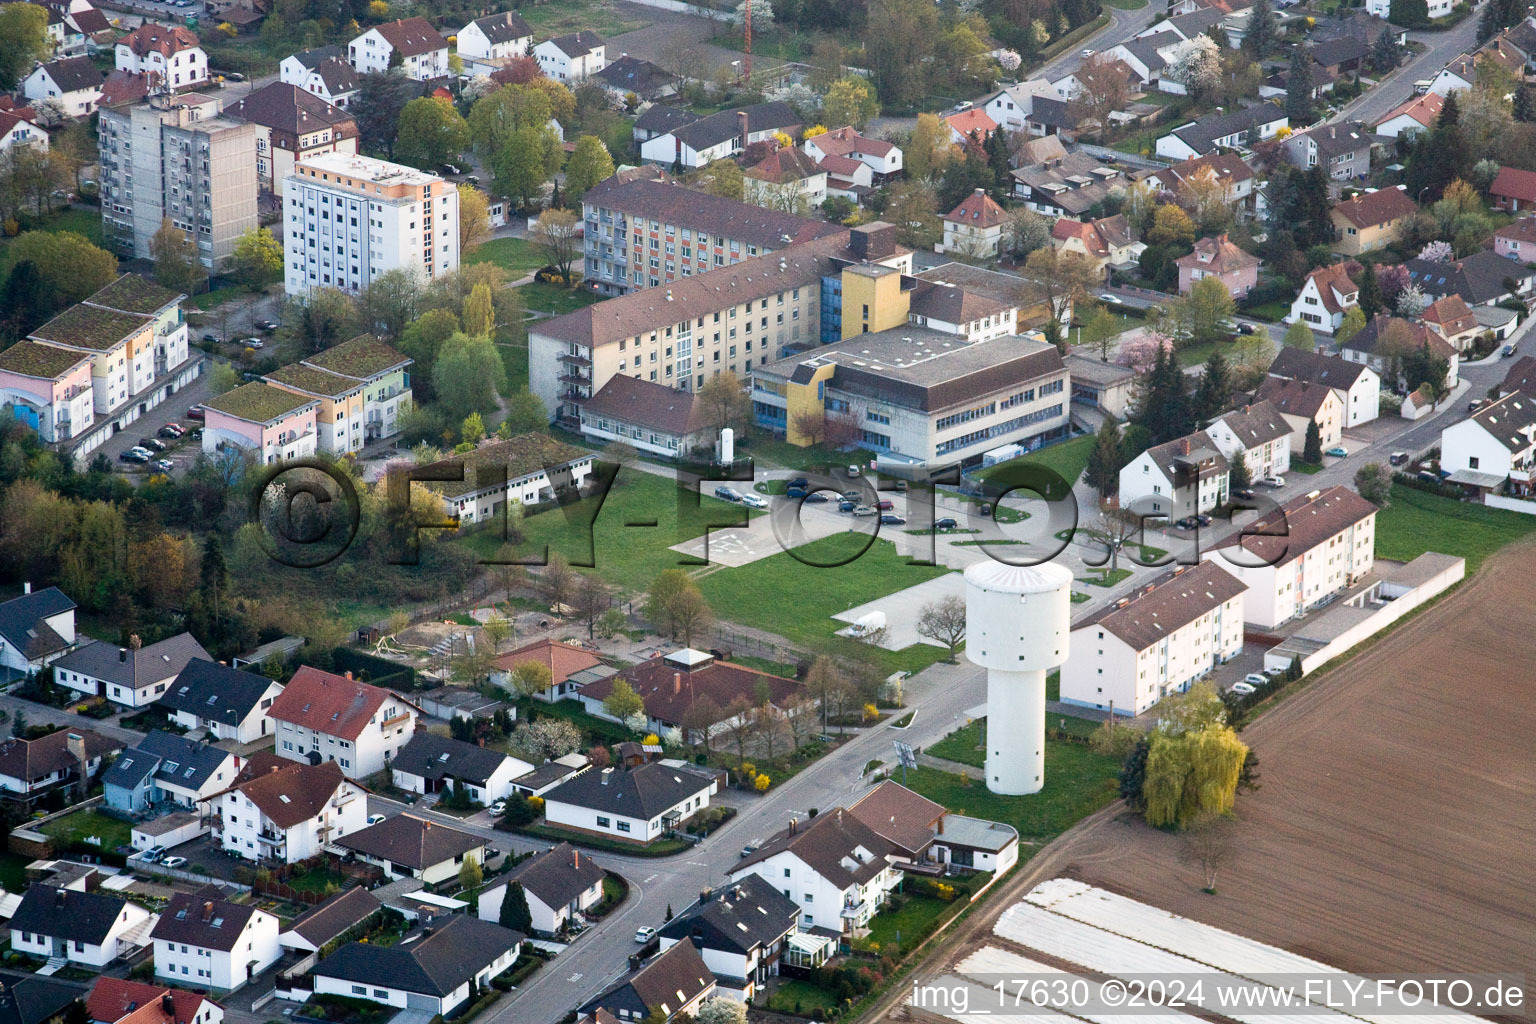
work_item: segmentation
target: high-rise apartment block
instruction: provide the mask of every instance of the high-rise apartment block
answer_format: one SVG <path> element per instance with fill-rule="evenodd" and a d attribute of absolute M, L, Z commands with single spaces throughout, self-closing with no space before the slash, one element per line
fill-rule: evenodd
<path fill-rule="evenodd" d="M 328 153 L 301 160 L 284 180 L 284 229 L 286 290 L 296 296 L 318 287 L 333 287 L 356 293 L 369 285 L 379 275 L 396 268 L 411 269 L 424 281 L 456 269 L 459 263 L 459 212 L 456 185 L 433 174 L 361 155 Z"/>
<path fill-rule="evenodd" d="M 151 240 L 166 218 L 196 243 L 201 263 L 212 271 L 231 256 L 239 236 L 258 227 L 257 190 L 257 126 L 223 117 L 218 100 L 192 92 L 176 96 L 154 95 L 145 105 L 101 109 L 99 127 L 99 160 L 104 234 L 121 252 L 145 259 L 151 258 Z"/>

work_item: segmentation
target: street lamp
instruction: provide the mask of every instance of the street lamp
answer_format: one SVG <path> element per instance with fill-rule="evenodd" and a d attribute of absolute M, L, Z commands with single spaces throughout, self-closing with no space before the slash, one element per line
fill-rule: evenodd
<path fill-rule="evenodd" d="M 1424 193 L 1432 186 L 1425 186 L 1419 190 L 1417 198 L 1417 204 L 1421 206 Z"/>

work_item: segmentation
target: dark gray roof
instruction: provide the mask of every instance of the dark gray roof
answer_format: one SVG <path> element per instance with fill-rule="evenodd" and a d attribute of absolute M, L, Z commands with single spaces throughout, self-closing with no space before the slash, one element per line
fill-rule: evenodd
<path fill-rule="evenodd" d="M 354 91 L 359 88 L 360 82 L 355 70 L 344 60 L 337 58 L 323 62 L 314 69 L 320 76 L 330 94 L 335 96 Z"/>
<path fill-rule="evenodd" d="M 1259 401 L 1250 405 L 1225 413 L 1218 417 L 1239 439 L 1246 451 L 1289 435 L 1291 428 L 1285 419 L 1273 405 L 1266 401 Z"/>
<path fill-rule="evenodd" d="M 729 870 L 733 876 L 782 852 L 791 852 L 839 890 L 855 884 L 864 884 L 884 870 L 887 864 L 886 856 L 900 853 L 893 844 L 839 806 L 806 822 L 789 826 L 766 841 L 757 852 Z M 852 862 L 856 866 L 850 869 L 845 862 Z M 867 855 L 860 856 L 859 849 L 867 851 Z"/>
<path fill-rule="evenodd" d="M 295 932 L 317 948 L 331 941 L 369 918 L 382 907 L 380 900 L 367 890 L 360 887 L 355 887 L 339 893 L 293 920 L 286 930 Z"/>
<path fill-rule="evenodd" d="M 706 149 L 740 134 L 740 114 L 747 114 L 747 129 L 749 133 L 790 129 L 803 124 L 805 120 L 786 103 L 778 101 L 728 108 L 673 130 L 673 134 L 681 141 L 696 150 Z"/>
<path fill-rule="evenodd" d="M 1188 39 L 1206 32 L 1213 27 L 1221 23 L 1226 14 L 1218 8 L 1212 7 L 1200 9 L 1188 14 L 1168 19 L 1162 26 L 1173 26 Z"/>
<path fill-rule="evenodd" d="M 846 228 L 785 213 L 728 198 L 695 191 L 675 182 L 649 179 L 622 180 L 616 175 L 592 187 L 581 197 L 584 204 L 663 222 L 769 249 L 779 249 L 795 242 L 836 235 L 846 235 Z"/>
<path fill-rule="evenodd" d="M 747 875 L 738 882 L 722 888 L 688 908 L 661 928 L 660 937 L 691 942 L 700 948 L 746 953 L 756 947 L 767 947 L 794 929 L 800 914 L 799 906 L 772 884 L 757 875 Z"/>
<path fill-rule="evenodd" d="M 590 1013 L 595 1009 L 615 1005 L 613 997 L 627 989 L 633 992 L 636 999 L 650 1012 L 666 1007 L 662 1012 L 669 1016 L 696 999 L 714 984 L 713 976 L 696 947 L 690 942 L 679 942 L 580 1008 L 579 1013 Z"/>
<path fill-rule="evenodd" d="M 313 70 L 326 60 L 344 58 L 342 48 L 336 45 L 328 45 L 292 54 L 293 58 L 305 67 Z"/>
<path fill-rule="evenodd" d="M 594 32 L 584 30 L 554 38 L 548 41 L 570 57 L 580 57 L 604 45 L 602 39 Z"/>
<path fill-rule="evenodd" d="M 224 108 L 224 113 L 228 116 L 288 133 L 300 134 L 325 128 L 335 129 L 337 133 L 333 138 L 348 137 L 355 132 L 355 122 L 352 115 L 319 96 L 288 83 L 273 81 Z"/>
<path fill-rule="evenodd" d="M 557 907 L 567 905 L 603 879 L 605 872 L 591 857 L 567 843 L 561 843 L 550 850 L 521 862 L 509 873 L 508 878 L 519 882 L 525 890 L 537 896 L 546 906 Z"/>
<path fill-rule="evenodd" d="M 223 750 L 157 729 L 120 756 L 104 778 L 104 784 L 131 788 L 144 779 L 146 769 L 153 771 L 156 778 L 189 789 L 200 789 L 231 755 Z"/>
<path fill-rule="evenodd" d="M 56 587 L 47 587 L 0 604 L 0 636 L 31 661 L 68 647 L 67 642 L 42 620 L 73 609 L 77 606 Z"/>
<path fill-rule="evenodd" d="M 651 819 L 679 803 L 709 788 L 711 779 L 659 763 L 650 763 L 627 771 L 616 768 L 586 771 L 545 794 L 546 802 L 562 802 L 598 811 L 640 819 Z"/>
<path fill-rule="evenodd" d="M 314 968 L 314 975 L 444 997 L 524 939 L 523 934 L 471 916 L 453 915 L 427 931 L 418 932 L 392 947 L 351 941 Z"/>
<path fill-rule="evenodd" d="M 42 66 L 48 75 L 63 93 L 100 88 L 104 79 L 103 73 L 90 58 L 83 56 L 75 56 L 53 61 Z"/>
<path fill-rule="evenodd" d="M 157 703 L 165 707 L 231 726 L 237 725 L 253 711 L 274 681 L 258 674 L 213 662 L 205 657 L 188 662 Z"/>
<path fill-rule="evenodd" d="M 1536 399 L 1522 392 L 1516 391 L 1482 407 L 1470 417 L 1492 437 L 1512 452 L 1521 452 L 1530 446 L 1532 429 L 1536 429 Z"/>
<path fill-rule="evenodd" d="M 1044 97 L 1035 97 L 1032 103 L 1031 111 L 1027 118 L 1030 122 L 1058 128 L 1075 128 L 1078 122 L 1066 101 Z"/>
<path fill-rule="evenodd" d="M 448 777 L 483 784 L 489 781 L 493 773 L 509 759 L 507 755 L 478 745 L 418 730 L 391 762 L 391 769 L 432 780 Z"/>
<path fill-rule="evenodd" d="M 1321 159 L 1330 160 L 1346 153 L 1355 153 L 1362 149 L 1369 149 L 1374 137 L 1358 125 L 1352 124 L 1329 124 L 1320 126 L 1291 137 L 1287 142 L 1296 142 L 1303 138 L 1310 140 L 1314 143 Z"/>
<path fill-rule="evenodd" d="M 636 119 L 635 129 L 655 134 L 664 134 L 700 119 L 690 111 L 677 107 L 659 103 L 654 104 Z"/>
<path fill-rule="evenodd" d="M 206 888 L 196 893 L 176 893 L 166 907 L 151 933 L 152 938 L 229 952 L 233 949 L 248 921 L 258 910 L 253 906 L 233 903 L 217 898 Z"/>
<path fill-rule="evenodd" d="M 1131 39 L 1121 45 L 1147 67 L 1150 74 L 1155 74 L 1166 66 L 1166 60 L 1157 52 L 1159 47 L 1168 45 L 1169 41 L 1158 36 Z"/>
<path fill-rule="evenodd" d="M 554 782 L 586 769 L 567 765 L 554 761 L 550 761 L 536 767 L 531 771 L 513 780 L 513 784 L 528 789 L 537 790 Z"/>
<path fill-rule="evenodd" d="M 1268 371 L 1270 376 L 1292 379 L 1344 390 L 1348 390 L 1368 368 L 1365 364 L 1317 352 L 1310 352 L 1294 347 L 1282 347 Z"/>
<path fill-rule="evenodd" d="M 118 685 L 141 689 L 178 674 L 194 659 L 208 659 L 212 656 L 189 633 L 183 633 L 136 650 L 98 641 L 88 642 L 58 660 L 54 666 Z"/>
<path fill-rule="evenodd" d="M 532 37 L 532 30 L 517 11 L 505 11 L 500 13 L 477 19 L 472 22 L 492 44 L 509 42 Z"/>
<path fill-rule="evenodd" d="M 1404 261 L 1412 281 L 1427 294 L 1436 297 L 1457 293 L 1470 305 L 1494 301 L 1512 290 L 1504 284 L 1507 278 L 1518 282 L 1532 277 L 1534 273 L 1522 264 L 1489 250 L 1481 250 L 1453 263 L 1439 263 L 1418 259 Z"/>
<path fill-rule="evenodd" d="M 1281 107 L 1272 103 L 1266 103 L 1248 108 L 1241 108 L 1222 113 L 1209 115 L 1192 123 L 1173 129 L 1172 133 L 1183 141 L 1199 154 L 1205 154 L 1215 148 L 1215 140 L 1246 131 L 1261 123 L 1284 119 L 1286 115 Z"/>
<path fill-rule="evenodd" d="M 83 996 L 77 984 L 62 982 L 49 978 L 39 978 L 6 974 L 0 990 L 0 1024 L 39 1024 L 59 1017 L 68 1005 Z"/>
<path fill-rule="evenodd" d="M 1370 48 L 1367 41 L 1357 36 L 1347 35 L 1316 42 L 1309 48 L 1312 56 L 1323 67 L 1332 67 L 1348 61 L 1363 58 Z"/>
<path fill-rule="evenodd" d="M 417 870 L 421 870 L 462 856 L 486 845 L 486 840 L 467 832 L 409 814 L 400 814 L 339 838 L 336 845 Z"/>
<path fill-rule="evenodd" d="M 90 944 L 101 944 L 124 911 L 127 902 L 101 893 L 61 889 L 41 883 L 34 883 L 26 891 L 10 923 L 11 930 L 36 933 L 50 937 Z"/>
<path fill-rule="evenodd" d="M 626 54 L 613 61 L 592 77 L 617 90 L 633 92 L 642 99 L 662 92 L 676 81 L 675 76 L 651 62 Z"/>

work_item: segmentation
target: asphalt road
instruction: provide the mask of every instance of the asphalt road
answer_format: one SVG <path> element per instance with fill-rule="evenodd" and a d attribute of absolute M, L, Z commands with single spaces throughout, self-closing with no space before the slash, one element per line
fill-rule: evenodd
<path fill-rule="evenodd" d="M 1392 109 L 1412 97 L 1414 81 L 1431 79 L 1455 57 L 1475 45 L 1478 12 L 1474 12 L 1452 29 L 1436 32 L 1410 32 L 1409 41 L 1421 43 L 1427 48 L 1421 53 L 1417 54 L 1390 79 L 1346 104 L 1331 120 L 1337 122 L 1358 120 L 1370 125 Z"/>

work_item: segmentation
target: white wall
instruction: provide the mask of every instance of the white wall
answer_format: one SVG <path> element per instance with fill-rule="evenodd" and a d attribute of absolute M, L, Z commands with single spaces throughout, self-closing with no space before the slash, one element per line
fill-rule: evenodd
<path fill-rule="evenodd" d="M 902 873 L 888 867 L 863 886 L 852 886 L 846 893 L 817 872 L 792 851 L 784 851 L 755 864 L 728 872 L 733 882 L 749 874 L 756 874 L 792 899 L 801 910 L 800 927 L 804 929 L 815 927 L 846 931 L 845 922 L 841 915 L 846 900 L 867 901 L 871 913 L 884 899 L 884 895 L 900 881 Z M 868 924 L 866 917 L 853 923 L 861 926 Z"/>
<path fill-rule="evenodd" d="M 276 917 L 258 909 L 253 913 L 230 951 L 173 943 L 163 939 L 154 940 L 155 976 L 188 987 L 208 987 L 228 991 L 242 986 L 281 957 L 282 949 L 279 940 L 279 923 Z"/>
<path fill-rule="evenodd" d="M 129 946 L 121 940 L 121 936 L 133 927 L 151 920 L 151 914 L 138 904 L 126 901 L 116 921 L 109 930 L 104 942 L 98 945 L 65 940 L 36 933 L 10 932 L 13 949 L 47 958 L 63 956 L 73 963 L 93 968 L 102 968 L 118 956 L 129 951 Z"/>
<path fill-rule="evenodd" d="M 354 742 L 339 736 L 313 731 L 296 723 L 275 720 L 277 738 L 274 750 L 279 756 L 308 764 L 310 751 L 317 751 L 323 761 L 335 761 L 347 778 L 360 779 L 385 769 L 387 759 L 392 759 L 409 740 L 414 731 L 417 715 L 413 709 L 396 698 L 388 698 L 380 707 Z M 384 729 L 383 723 L 401 716 L 405 718 Z"/>

